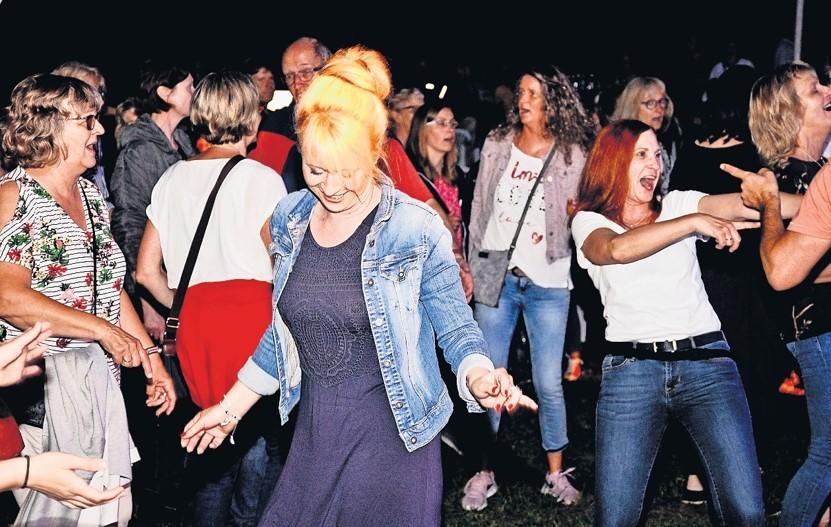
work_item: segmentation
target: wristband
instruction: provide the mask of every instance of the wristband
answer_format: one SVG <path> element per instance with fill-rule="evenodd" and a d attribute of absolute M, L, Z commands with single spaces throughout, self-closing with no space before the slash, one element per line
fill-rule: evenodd
<path fill-rule="evenodd" d="M 26 462 L 26 466 L 24 478 L 22 483 L 21 488 L 27 488 L 30 470 L 30 457 L 31 456 L 27 455 L 22 456 L 25 458 Z"/>
<path fill-rule="evenodd" d="M 220 402 L 219 405 L 225 414 L 225 418 L 220 422 L 220 426 L 225 426 L 231 423 L 232 419 L 234 422 L 234 427 L 230 434 L 230 443 L 235 446 L 234 434 L 241 418 L 232 412 L 228 406 L 227 408 L 225 401 L 226 397 L 224 395 L 223 398 Z"/>

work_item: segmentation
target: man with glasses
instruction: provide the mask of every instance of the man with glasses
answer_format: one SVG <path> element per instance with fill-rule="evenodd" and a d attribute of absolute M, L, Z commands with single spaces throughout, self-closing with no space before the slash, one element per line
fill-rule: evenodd
<path fill-rule="evenodd" d="M 285 174 L 284 168 L 291 150 L 297 139 L 295 130 L 294 115 L 296 104 L 300 99 L 316 73 L 333 53 L 317 39 L 310 37 L 301 37 L 288 46 L 283 54 L 281 63 L 283 79 L 294 100 L 289 106 L 276 111 L 264 111 L 255 149 L 248 156 L 268 166 L 282 174 L 288 193 L 306 187 L 302 182 L 302 172 L 295 171 Z"/>

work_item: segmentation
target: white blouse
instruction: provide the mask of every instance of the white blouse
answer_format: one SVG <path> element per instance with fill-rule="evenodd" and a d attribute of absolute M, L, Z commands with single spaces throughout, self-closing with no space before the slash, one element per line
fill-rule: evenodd
<path fill-rule="evenodd" d="M 272 278 L 270 258 L 260 235 L 262 227 L 270 217 L 277 203 L 287 193 L 282 179 L 274 170 L 254 160 L 244 159 L 233 168 L 220 188 L 189 285 L 207 282 L 219 282 L 237 279 L 250 279 L 270 282 Z M 170 289 L 178 287 L 185 261 L 207 199 L 227 159 L 179 161 L 167 169 L 154 187 L 146 215 L 158 231 Z"/>

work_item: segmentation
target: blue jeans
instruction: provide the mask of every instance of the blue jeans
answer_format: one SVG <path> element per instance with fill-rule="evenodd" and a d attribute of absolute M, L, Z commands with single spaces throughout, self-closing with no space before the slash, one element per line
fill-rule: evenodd
<path fill-rule="evenodd" d="M 187 459 L 186 476 L 195 487 L 193 503 L 193 525 L 197 527 L 221 525 L 240 527 L 253 527 L 257 525 L 277 482 L 284 465 L 280 454 L 281 428 L 276 422 L 276 399 L 272 396 L 261 400 L 240 423 L 235 434 L 235 445 L 231 445 L 228 438 L 217 450 L 208 449 L 203 455 L 190 454 Z"/>
<path fill-rule="evenodd" d="M 491 360 L 497 368 L 507 366 L 510 345 L 520 312 L 522 312 L 529 339 L 533 382 L 539 405 L 539 418 L 543 448 L 547 451 L 560 451 L 567 445 L 566 414 L 562 385 L 562 371 L 563 349 L 570 297 L 569 289 L 563 288 L 546 288 L 538 286 L 526 277 L 517 277 L 507 272 L 497 307 L 492 307 L 476 302 L 474 308 L 474 317 L 481 329 L 488 347 Z M 492 410 L 488 412 L 494 434 L 498 431 L 501 416 Z"/>
<path fill-rule="evenodd" d="M 831 333 L 826 333 L 819 336 L 786 344 L 799 363 L 805 389 L 811 433 L 811 440 L 807 458 L 789 484 L 783 503 L 783 512 L 780 525 L 784 527 L 814 525 L 822 511 L 823 505 L 831 493 Z"/>
<path fill-rule="evenodd" d="M 595 526 L 635 526 L 641 517 L 649 478 L 669 419 L 677 419 L 687 431 L 700 455 L 716 521 L 721 525 L 740 526 L 765 525 L 761 480 L 748 405 L 736 365 L 731 358 L 725 357 L 694 361 L 672 361 L 642 360 L 607 354 L 602 363 L 602 379 L 596 418 L 596 483 Z M 729 349 L 725 340 L 704 347 L 715 349 Z"/>

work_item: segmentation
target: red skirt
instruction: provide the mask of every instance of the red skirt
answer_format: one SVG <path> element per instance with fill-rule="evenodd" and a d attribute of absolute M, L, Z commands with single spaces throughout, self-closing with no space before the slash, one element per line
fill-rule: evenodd
<path fill-rule="evenodd" d="M 192 399 L 199 407 L 204 408 L 217 404 L 237 380 L 237 373 L 255 350 L 272 317 L 271 296 L 272 288 L 271 283 L 253 280 L 229 280 L 231 281 L 202 283 L 188 288 L 180 316 L 180 326 L 177 336 L 177 353 Z"/>

